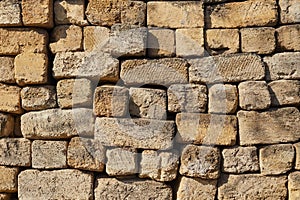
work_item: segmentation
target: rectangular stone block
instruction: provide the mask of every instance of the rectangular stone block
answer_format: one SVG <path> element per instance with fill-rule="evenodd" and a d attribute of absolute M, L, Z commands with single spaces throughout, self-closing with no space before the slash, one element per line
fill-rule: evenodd
<path fill-rule="evenodd" d="M 2 57 L 1 55 L 0 60 L 0 70 L 2 73 L 0 75 L 0 81 L 6 83 L 15 83 L 15 77 L 14 62 L 14 58 L 12 57 L 4 56 Z"/>
<path fill-rule="evenodd" d="M 171 57 L 175 55 L 175 32 L 171 29 L 149 29 L 148 32 L 147 42 L 148 54 L 149 57 Z"/>
<path fill-rule="evenodd" d="M 15 121 L 13 116 L 8 114 L 0 113 L 0 138 L 3 137 L 5 137 L 12 136 L 12 135 L 14 131 Z"/>
<path fill-rule="evenodd" d="M 22 113 L 21 102 L 21 88 L 17 87 L 18 86 L 13 86 L 2 84 L 0 82 L 0 111 L 16 114 L 20 114 Z"/>
<path fill-rule="evenodd" d="M 105 146 L 123 146 L 135 148 L 150 149 L 167 149 L 172 147 L 172 142 L 175 131 L 175 123 L 171 121 L 167 121 L 146 119 L 136 119 L 126 118 L 122 119 L 114 118 L 96 118 L 95 127 L 95 138 L 101 140 Z"/>
<path fill-rule="evenodd" d="M 297 24 L 293 25 L 288 25 L 279 27 L 276 31 L 278 35 L 278 43 L 279 49 L 280 47 L 282 51 L 300 51 L 300 42 L 299 44 L 300 36 L 300 24 Z"/>
<path fill-rule="evenodd" d="M 55 0 L 54 4 L 55 24 L 73 24 L 82 25 L 86 25 L 89 23 L 83 18 L 85 17 L 84 13 L 85 7 L 85 1 L 83 0 Z"/>
<path fill-rule="evenodd" d="M 300 173 L 298 172 L 291 172 L 293 173 L 289 174 L 288 179 L 289 198 L 289 200 L 298 200 L 300 197 Z"/>
<path fill-rule="evenodd" d="M 240 144 L 243 145 L 266 144 L 273 144 L 277 143 L 297 141 L 300 137 L 299 131 L 300 127 L 299 125 L 300 115 L 298 108 L 288 107 L 290 108 L 279 108 L 279 109 L 262 112 L 250 111 L 239 111 L 237 115 L 239 123 L 239 130 Z"/>
<path fill-rule="evenodd" d="M 31 152 L 30 148 L 31 148 L 31 141 L 23 138 L 3 138 L 1 139 L 0 140 L 0 165 L 15 166 L 23 166 L 23 167 L 32 165 L 31 164 Z"/>
<path fill-rule="evenodd" d="M 17 177 L 19 170 L 18 168 L 13 168 L 2 166 L 0 166 L 0 192 L 5 192 L 10 193 L 17 192 Z M 1 196 L 0 198 L 1 200 Z"/>
<path fill-rule="evenodd" d="M 16 0 L 5 0 L 0 2 L 0 27 L 3 26 L 20 26 L 22 25 L 21 16 L 21 9 L 18 1 Z"/>
<path fill-rule="evenodd" d="M 294 146 L 296 152 L 295 163 L 295 168 L 296 170 L 300 170 L 300 143 L 295 143 Z"/>
<path fill-rule="evenodd" d="M 279 80 L 277 81 L 273 81 L 268 84 L 270 91 L 272 103 L 273 107 L 274 106 L 286 105 L 284 106 L 292 105 L 296 105 L 296 106 L 300 104 L 300 81 L 296 80 Z"/>
<path fill-rule="evenodd" d="M 124 1 L 125 5 L 126 6 L 122 7 L 121 14 L 121 23 L 124 24 L 129 24 L 143 26 L 145 25 L 146 15 L 146 11 L 147 5 L 145 2 L 141 1 Z"/>
<path fill-rule="evenodd" d="M 34 199 L 38 200 L 51 199 L 70 199 L 79 200 L 83 199 L 92 200 L 93 198 L 93 178 L 92 174 L 82 172 L 78 170 L 68 169 L 62 170 L 47 171 L 31 170 L 26 170 L 21 172 L 18 177 L 18 198 L 21 200 Z"/>
<path fill-rule="evenodd" d="M 287 23 L 299 23 L 300 21 L 300 10 L 299 12 L 300 2 L 297 0 L 279 0 L 280 14 L 280 22 L 284 24 Z"/>
<path fill-rule="evenodd" d="M 214 144 L 215 145 L 223 145 L 228 146 L 236 144 L 237 128 L 237 120 L 235 116 L 231 115 L 222 115 L 208 114 L 186 113 L 179 113 L 176 117 L 176 123 L 178 131 L 176 136 L 176 140 L 180 143 L 205 144 L 210 145 Z"/>
<path fill-rule="evenodd" d="M 84 26 L 83 36 L 84 34 L 83 41 L 83 46 L 85 51 L 95 51 L 103 49 L 109 41 L 110 29 L 106 27 L 94 26 L 86 26 L 85 28 Z"/>
<path fill-rule="evenodd" d="M 191 83 L 199 83 L 228 82 L 239 82 L 249 80 L 260 80 L 264 78 L 265 74 L 265 68 L 262 62 L 260 57 L 254 54 L 231 54 L 233 55 L 216 56 L 212 56 L 199 59 L 193 59 L 189 60 L 190 65 L 189 70 L 189 79 Z"/>

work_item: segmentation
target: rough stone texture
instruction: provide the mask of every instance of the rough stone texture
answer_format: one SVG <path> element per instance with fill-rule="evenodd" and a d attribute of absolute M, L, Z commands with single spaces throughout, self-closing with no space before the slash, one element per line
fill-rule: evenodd
<path fill-rule="evenodd" d="M 174 84 L 169 87 L 167 93 L 168 91 L 168 111 L 171 112 L 204 112 L 206 111 L 207 101 L 208 101 L 207 96 L 207 89 L 205 85 L 187 84 Z"/>
<path fill-rule="evenodd" d="M 272 56 L 264 57 L 264 62 L 266 63 L 268 72 L 266 78 L 268 80 L 289 79 L 300 79 L 300 70 L 299 65 L 300 67 L 300 62 L 299 58 L 300 56 L 300 52 L 286 52 L 282 53 L 278 53 Z"/>
<path fill-rule="evenodd" d="M 176 29 L 176 55 L 182 57 L 199 57 L 203 55 L 205 50 L 204 49 L 204 36 L 203 29 L 201 28 L 190 28 L 188 29 Z"/>
<path fill-rule="evenodd" d="M 2 166 L 0 166 L 0 192 L 5 192 L 9 193 L 13 192 L 17 192 L 17 176 L 19 171 L 18 168 L 13 168 Z"/>
<path fill-rule="evenodd" d="M 205 20 L 209 28 L 233 28 L 237 27 L 258 26 L 272 26 L 276 25 L 278 16 L 276 2 L 272 0 L 266 0 L 262 1 L 258 0 L 249 0 L 251 1 L 238 2 L 234 2 L 230 3 L 213 5 L 208 7 L 208 12 L 209 17 Z"/>
<path fill-rule="evenodd" d="M 220 155 L 220 151 L 216 148 L 203 146 L 188 145 L 183 149 L 182 153 L 181 158 L 180 174 L 192 177 L 197 177 L 205 179 L 217 179 L 219 176 Z"/>
<path fill-rule="evenodd" d="M 95 89 L 94 96 L 93 109 L 94 113 L 96 116 L 117 117 L 123 117 L 128 115 L 129 96 L 129 92 L 127 88 L 118 86 L 103 85 L 103 86 L 98 87 Z"/>
<path fill-rule="evenodd" d="M 240 145 L 266 144 L 272 144 L 282 142 L 288 142 L 297 141 L 300 137 L 299 130 L 299 126 L 300 114 L 298 109 L 290 107 L 292 108 L 280 108 L 280 109 L 263 112 L 249 111 L 239 111 L 237 115 L 239 122 L 239 127 Z"/>
<path fill-rule="evenodd" d="M 51 109 L 42 111 L 30 112 L 22 115 L 21 120 L 21 127 L 22 133 L 25 138 L 36 139 L 58 139 L 69 138 L 73 136 L 80 135 L 80 136 L 91 135 L 93 134 L 94 124 L 94 119 L 92 115 L 92 109 L 79 108 L 77 109 L 67 110 L 55 109 Z"/>
<path fill-rule="evenodd" d="M 271 103 L 271 98 L 267 83 L 264 81 L 245 81 L 247 82 L 243 82 L 238 85 L 239 95 L 239 105 L 242 109 L 249 110 L 257 110 L 266 109 L 270 107 Z"/>
<path fill-rule="evenodd" d="M 18 177 L 18 197 L 20 200 L 31 199 L 41 200 L 48 199 L 75 199 L 73 200 L 85 199 L 89 200 L 93 199 L 93 177 L 91 174 L 82 172 L 77 170 L 69 169 L 63 169 L 65 170 L 46 171 L 30 170 L 26 170 L 21 172 Z"/>
<path fill-rule="evenodd" d="M 296 200 L 300 198 L 300 172 L 292 172 L 288 177 L 288 182 L 289 196 L 289 200 Z"/>
<path fill-rule="evenodd" d="M 240 41 L 239 38 L 239 30 L 237 29 L 208 29 L 206 32 L 208 50 L 212 55 L 221 54 L 226 54 L 237 53 L 239 50 Z"/>
<path fill-rule="evenodd" d="M 77 51 L 82 50 L 82 38 L 83 40 L 82 28 L 78 26 L 74 25 L 59 25 L 61 26 L 56 26 L 52 31 L 50 40 L 51 42 L 49 46 L 52 53 L 71 51 Z"/>
<path fill-rule="evenodd" d="M 105 81 L 117 81 L 119 78 L 119 61 L 109 56 L 109 55 L 97 52 L 93 53 L 75 52 L 64 52 L 62 53 L 57 53 L 54 60 L 53 67 L 53 74 L 54 78 L 58 79 L 67 78 L 89 77 L 93 77 Z"/>
<path fill-rule="evenodd" d="M 214 84 L 216 85 L 212 85 L 209 89 L 209 95 L 208 100 L 209 98 L 208 107 L 208 112 L 211 113 L 223 113 L 232 114 L 236 112 L 238 105 L 238 94 L 237 87 L 233 85 L 225 84 Z"/>
<path fill-rule="evenodd" d="M 33 0 L 22 0 L 22 19 L 25 26 L 35 26 L 47 28 L 52 28 L 54 24 L 53 21 L 53 0 L 41 0 L 37 1 Z"/>
<path fill-rule="evenodd" d="M 257 152 L 257 148 L 255 147 L 234 147 L 232 148 L 225 149 L 222 151 L 223 161 L 223 171 L 229 173 L 237 173 L 254 172 L 259 171 L 259 162 Z"/>
<path fill-rule="evenodd" d="M 83 33 L 84 31 L 83 46 L 85 51 L 95 51 L 103 49 L 109 41 L 110 29 L 106 27 L 94 26 L 87 26 L 85 27 Z"/>
<path fill-rule="evenodd" d="M 79 79 L 66 79 L 60 80 L 57 84 L 57 92 L 58 104 L 60 108 L 85 107 L 88 107 L 92 105 L 92 95 L 93 97 L 92 90 L 92 83 L 90 80 L 81 78 Z"/>
<path fill-rule="evenodd" d="M 167 117 L 167 96 L 166 91 L 157 89 L 141 88 L 130 88 L 130 98 L 129 111 L 131 115 L 138 117 L 153 119 L 166 119 Z"/>
<path fill-rule="evenodd" d="M 96 118 L 95 129 L 95 139 L 99 138 L 106 146 L 122 146 L 135 148 L 150 149 L 169 149 L 172 145 L 173 136 L 175 132 L 175 123 L 171 121 L 167 121 L 146 119 L 134 119 L 128 118 L 124 119 L 110 118 Z"/>
<path fill-rule="evenodd" d="M 30 166 L 31 164 L 31 152 L 30 148 L 32 143 L 28 140 L 23 138 L 3 138 L 1 139 L 0 140 L 0 165 L 17 166 Z"/>
<path fill-rule="evenodd" d="M 5 0 L 0 2 L 0 27 L 3 26 L 18 26 L 22 25 L 21 16 L 21 11 L 20 6 L 18 1 L 14 0 Z"/>
<path fill-rule="evenodd" d="M 11 194 L 5 193 L 0 193 L 0 200 L 10 200 L 11 198 Z"/>
<path fill-rule="evenodd" d="M 203 2 L 161 2 L 158 1 L 154 2 L 147 2 L 147 25 L 152 26 L 172 28 L 185 28 L 204 27 L 204 12 L 202 6 Z"/>
<path fill-rule="evenodd" d="M 12 86 L 3 84 L 0 83 L 0 111 L 17 114 L 21 114 L 22 113 L 21 102 L 20 94 L 22 89 L 16 86 Z"/>
<path fill-rule="evenodd" d="M 135 1 L 129 0 L 131 1 L 125 1 L 126 5 L 122 8 L 121 13 L 121 23 L 124 24 L 140 25 L 141 26 L 145 25 L 146 13 L 146 9 L 147 5 L 145 2 L 139 1 Z"/>
<path fill-rule="evenodd" d="M 224 145 L 227 146 L 234 145 L 236 141 L 237 129 L 237 120 L 235 116 L 231 115 L 221 115 L 207 114 L 185 113 L 180 113 L 176 115 L 176 123 L 178 131 L 176 137 L 177 141 L 181 143 L 204 144 Z"/>
<path fill-rule="evenodd" d="M 47 51 L 47 45 L 48 35 L 46 31 L 41 29 L 23 28 L 0 28 L 0 36 L 1 42 L 0 51 L 0 55 L 16 55 L 22 52 L 34 52 L 38 53 Z"/>
<path fill-rule="evenodd" d="M 0 113 L 0 138 L 3 137 L 11 136 L 13 134 L 14 130 L 14 125 L 15 125 L 14 123 L 15 121 L 13 116 L 11 115 Z"/>
<path fill-rule="evenodd" d="M 299 44 L 300 36 L 300 24 L 295 24 L 297 25 L 289 25 L 280 27 L 276 30 L 278 35 L 278 45 L 282 50 L 286 50 L 291 51 L 291 50 L 296 51 L 300 51 L 300 42 Z"/>
<path fill-rule="evenodd" d="M 219 187 L 218 192 L 218 199 L 222 200 L 233 199 L 251 199 L 255 200 L 264 199 L 274 199 L 283 200 L 287 198 L 287 190 L 285 186 L 287 179 L 285 176 L 272 177 L 250 174 L 245 175 L 231 175 L 223 177 L 223 184 Z"/>
<path fill-rule="evenodd" d="M 138 171 L 138 165 L 137 154 L 136 150 L 127 148 L 113 148 L 115 149 L 111 149 L 107 150 L 106 155 L 107 159 L 106 168 L 106 173 L 111 176 L 123 176 L 136 174 Z"/>
<path fill-rule="evenodd" d="M 100 178 L 102 177 L 96 179 L 96 186 L 94 190 L 95 194 L 95 200 L 119 199 L 124 199 L 141 200 L 145 199 L 166 200 L 172 200 L 172 189 L 168 186 L 166 184 L 154 181 L 149 180 L 133 179 L 120 179 L 120 180 L 112 178 Z"/>
<path fill-rule="evenodd" d="M 67 166 L 67 142 L 65 141 L 52 141 L 34 140 L 32 143 L 32 167 L 34 168 L 43 169 L 62 168 L 66 168 Z"/>
<path fill-rule="evenodd" d="M 54 88 L 54 86 L 47 85 L 49 86 L 39 86 L 25 87 L 21 90 L 22 108 L 23 108 L 28 111 L 35 110 L 41 110 L 46 109 L 53 108 L 57 107 L 55 86 Z"/>
<path fill-rule="evenodd" d="M 299 23 L 300 21 L 300 10 L 299 12 L 300 2 L 297 0 L 279 0 L 280 12 L 280 22 L 283 23 Z"/>
<path fill-rule="evenodd" d="M 128 85 L 143 85 L 148 84 L 161 85 L 166 86 L 174 84 L 187 83 L 188 81 L 188 64 L 185 60 L 177 58 L 163 58 L 165 59 L 145 60 L 147 59 L 139 60 L 128 60 L 122 63 L 120 76 L 124 83 Z"/>
<path fill-rule="evenodd" d="M 197 200 L 201 199 L 210 200 L 214 200 L 217 190 L 217 181 L 215 180 L 204 180 L 199 178 L 195 178 L 181 177 L 180 180 L 179 187 L 177 193 L 177 200 Z"/>
<path fill-rule="evenodd" d="M 280 144 L 276 145 L 271 145 L 260 149 L 260 156 L 259 154 L 260 160 L 260 165 L 261 173 L 265 175 L 274 175 L 283 174 L 287 172 L 292 169 L 295 155 L 294 149 L 292 144 Z"/>
<path fill-rule="evenodd" d="M 296 143 L 295 145 L 294 143 L 294 147 L 296 152 L 295 167 L 296 170 L 300 170 L 300 143 Z"/>
<path fill-rule="evenodd" d="M 268 85 L 269 85 L 272 103 L 273 106 L 288 105 L 299 105 L 300 103 L 300 81 L 294 80 L 277 80 L 279 81 L 274 81 L 269 83 Z"/>
<path fill-rule="evenodd" d="M 265 75 L 265 69 L 260 57 L 254 54 L 232 54 L 234 55 L 220 56 L 213 56 L 207 57 L 200 59 L 195 59 L 189 60 L 190 65 L 189 70 L 189 79 L 191 83 L 196 83 L 203 82 L 201 83 L 222 82 L 239 82 L 247 80 L 261 80 Z"/>
<path fill-rule="evenodd" d="M 276 47 L 275 33 L 275 29 L 270 27 L 264 27 L 262 28 L 247 28 L 241 29 L 241 48 L 242 52 L 252 52 L 260 54 L 269 54 L 273 53 Z"/>
<path fill-rule="evenodd" d="M 148 32 L 147 46 L 148 50 L 148 56 L 151 57 L 171 57 L 175 55 L 175 33 L 173 30 L 169 29 L 150 29 Z"/>
<path fill-rule="evenodd" d="M 140 165 L 139 177 L 142 178 L 149 178 L 153 179 L 157 181 L 171 181 L 175 179 L 176 179 L 179 162 L 179 157 L 178 153 L 174 151 L 166 152 L 161 152 L 150 150 L 146 150 L 142 152 L 142 153 Z"/>
<path fill-rule="evenodd" d="M 101 172 L 104 171 L 105 155 L 105 148 L 101 145 L 100 140 L 89 139 L 85 138 L 75 137 L 73 138 L 72 138 L 68 146 L 67 158 L 68 166 L 84 170 L 95 171 Z"/>
<path fill-rule="evenodd" d="M 2 73 L 0 75 L 0 82 L 9 83 L 15 83 L 15 79 L 14 64 L 14 58 L 5 56 L 7 57 L 2 56 L 4 57 L 0 57 L 0 70 Z M 1 5 L 1 1 L 0 3 Z"/>

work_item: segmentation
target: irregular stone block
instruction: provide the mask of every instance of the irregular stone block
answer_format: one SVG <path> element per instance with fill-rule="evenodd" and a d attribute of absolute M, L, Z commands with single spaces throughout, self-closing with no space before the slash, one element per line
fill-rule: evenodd
<path fill-rule="evenodd" d="M 288 179 L 289 198 L 289 200 L 296 200 L 300 198 L 300 180 L 299 182 L 300 178 L 300 173 L 298 172 L 291 172 L 293 173 L 289 174 Z"/>
<path fill-rule="evenodd" d="M 236 144 L 237 126 L 237 120 L 235 116 L 231 115 L 220 115 L 208 114 L 186 113 L 180 113 L 176 115 L 176 123 L 178 131 L 176 136 L 176 140 L 181 143 L 204 144 L 213 145 L 211 144 L 218 145 L 223 145 L 228 146 Z"/>
<path fill-rule="evenodd" d="M 202 6 L 204 2 L 195 2 L 191 1 L 187 2 L 164 2 L 154 1 L 147 3 L 147 25 L 152 26 L 172 28 L 185 28 L 204 27 L 204 11 Z"/>
<path fill-rule="evenodd" d="M 94 26 L 85 26 L 84 29 L 83 46 L 85 51 L 95 51 L 99 50 L 104 49 L 107 44 L 109 41 L 110 29 L 106 27 Z"/>
<path fill-rule="evenodd" d="M 1 139 L 0 140 L 0 165 L 15 166 L 30 166 L 31 164 L 31 152 L 30 148 L 31 148 L 31 141 L 23 138 L 3 138 Z"/>
<path fill-rule="evenodd" d="M 249 110 L 257 110 L 266 109 L 270 107 L 271 103 L 271 98 L 267 83 L 264 81 L 245 81 L 247 82 L 243 82 L 238 85 L 239 95 L 239 105 L 242 109 Z"/>
<path fill-rule="evenodd" d="M 299 44 L 300 36 L 300 24 L 294 24 L 296 25 L 292 25 L 282 26 L 277 29 L 276 29 L 278 36 L 278 46 L 284 51 L 300 51 L 300 42 Z"/>
<path fill-rule="evenodd" d="M 153 179 L 157 181 L 171 181 L 175 179 L 176 179 L 179 162 L 179 156 L 177 152 L 176 151 L 164 152 L 159 152 L 151 150 L 146 150 L 141 153 L 143 154 L 142 155 L 140 165 L 139 177 L 142 178 L 149 178 Z"/>
<path fill-rule="evenodd" d="M 10 193 L 13 192 L 17 192 L 17 176 L 19 171 L 18 168 L 13 168 L 2 166 L 0 166 L 0 192 L 6 192 Z M 1 196 L 0 198 L 1 200 Z"/>
<path fill-rule="evenodd" d="M 17 114 L 21 114 L 22 113 L 21 102 L 20 94 L 22 89 L 16 86 L 12 86 L 3 84 L 0 83 L 0 111 Z"/>
<path fill-rule="evenodd" d="M 289 142 L 296 141 L 300 138 L 299 129 L 300 114 L 298 108 L 289 107 L 291 108 L 280 108 L 280 109 L 263 112 L 249 111 L 239 111 L 237 115 L 239 122 L 239 130 L 240 144 L 243 145 L 266 144 L 272 144 L 284 142 Z"/>
<path fill-rule="evenodd" d="M 14 127 L 15 123 L 14 123 L 15 121 L 13 116 L 11 115 L 0 113 L 0 138 L 3 137 L 7 137 L 12 135 L 14 131 Z"/>
<path fill-rule="evenodd" d="M 183 175 L 191 177 L 197 177 L 205 179 L 217 179 L 219 176 L 220 156 L 220 152 L 218 148 L 208 147 L 204 146 L 188 145 L 183 149 L 182 153 L 181 158 L 180 174 Z"/>
<path fill-rule="evenodd" d="M 277 80 L 279 81 L 274 81 L 269 83 L 268 85 L 270 89 L 271 98 L 272 102 L 272 105 L 276 106 L 283 105 L 299 105 L 300 103 L 300 81 L 294 80 Z"/>
<path fill-rule="evenodd" d="M 20 26 L 22 25 L 21 16 L 21 9 L 18 1 L 14 0 L 6 0 L 0 2 L 0 27 L 3 26 Z"/>
<path fill-rule="evenodd" d="M 126 85 L 139 85 L 139 86 L 147 84 L 161 85 L 166 86 L 174 84 L 187 83 L 188 81 L 188 64 L 185 60 L 177 58 L 162 58 L 164 59 L 146 60 L 147 59 L 139 60 L 128 60 L 123 62 L 121 66 L 121 72 L 120 76 Z"/>
<path fill-rule="evenodd" d="M 0 57 L 0 70 L 2 73 L 0 75 L 0 81 L 6 83 L 15 83 L 15 76 L 14 63 L 14 59 L 13 57 L 9 57 L 5 56 L 7 57 Z M 2 3 L 1 1 L 0 4 Z"/>
<path fill-rule="evenodd" d="M 96 118 L 95 129 L 95 139 L 99 138 L 105 146 L 122 146 L 135 148 L 150 149 L 167 149 L 172 147 L 172 142 L 175 131 L 175 123 L 171 121 L 156 120 L 146 119 L 136 119 L 126 118 L 122 119 L 114 118 Z"/>
<path fill-rule="evenodd" d="M 163 183 L 158 182 L 149 180 L 133 179 L 120 179 L 120 180 L 112 178 L 100 178 L 102 177 L 96 179 L 96 186 L 94 191 L 95 196 L 95 200 L 118 199 L 137 199 L 135 200 L 142 199 L 150 199 L 152 198 L 158 200 L 172 200 L 172 191 L 171 187 Z"/>
<path fill-rule="evenodd" d="M 106 149 L 102 146 L 100 140 L 89 139 L 85 138 L 75 137 L 73 138 L 72 138 L 68 146 L 67 156 L 68 166 L 84 170 L 92 171 L 96 171 L 100 172 L 104 171 L 105 163 L 105 153 Z"/>
<path fill-rule="evenodd" d="M 147 5 L 146 3 L 141 1 L 137 1 L 129 0 L 130 1 L 125 1 L 126 4 L 123 8 L 122 6 L 121 15 L 121 23 L 124 24 L 129 24 L 143 26 L 145 25 L 146 13 L 146 9 Z"/>
<path fill-rule="evenodd" d="M 93 178 L 92 174 L 83 172 L 78 170 L 68 169 L 62 170 L 46 171 L 30 170 L 26 170 L 21 172 L 18 177 L 18 197 L 20 200 L 31 199 L 43 200 L 44 199 L 72 199 L 77 200 L 82 199 L 86 199 L 90 200 L 93 199 Z"/>
<path fill-rule="evenodd" d="M 229 173 L 237 173 L 254 172 L 259 171 L 259 162 L 257 152 L 257 148 L 255 147 L 234 147 L 232 148 L 225 149 L 222 151 L 223 161 L 223 171 Z"/>
<path fill-rule="evenodd" d="M 171 57 L 175 55 L 175 33 L 173 30 L 169 29 L 150 29 L 148 32 L 147 46 L 148 50 L 148 56 L 151 57 Z"/>
<path fill-rule="evenodd" d="M 199 59 L 193 59 L 189 60 L 190 65 L 189 70 L 189 79 L 191 83 L 201 83 L 224 82 L 239 82 L 249 80 L 260 80 L 264 78 L 265 74 L 265 69 L 260 57 L 254 54 L 231 54 L 233 55 L 216 56 L 212 56 Z"/>
<path fill-rule="evenodd" d="M 300 2 L 297 0 L 279 0 L 280 12 L 280 22 L 283 23 L 299 23 L 300 21 L 300 10 L 299 12 Z"/>
<path fill-rule="evenodd" d="M 296 152 L 295 167 L 296 170 L 300 170 L 300 143 L 296 143 L 295 145 L 294 143 L 294 147 Z"/>

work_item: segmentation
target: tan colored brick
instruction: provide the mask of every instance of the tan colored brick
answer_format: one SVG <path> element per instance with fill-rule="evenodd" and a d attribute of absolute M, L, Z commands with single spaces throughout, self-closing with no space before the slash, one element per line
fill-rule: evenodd
<path fill-rule="evenodd" d="M 149 57 L 171 57 L 175 55 L 175 33 L 173 30 L 169 29 L 150 29 L 148 32 L 148 38 L 147 42 L 148 54 Z"/>
<path fill-rule="evenodd" d="M 14 131 L 15 121 L 13 116 L 12 115 L 0 113 L 0 138 L 3 137 L 5 137 L 12 136 L 12 135 Z"/>
<path fill-rule="evenodd" d="M 110 29 L 105 27 L 95 26 L 87 26 L 85 27 L 84 28 L 84 38 L 83 44 L 85 52 L 86 51 L 97 51 L 102 49 L 106 46 L 109 41 Z"/>
<path fill-rule="evenodd" d="M 5 0 L 0 2 L 0 27 L 3 26 L 18 26 L 22 25 L 21 16 L 21 10 L 19 2 L 16 0 Z"/>
<path fill-rule="evenodd" d="M 299 12 L 300 2 L 297 0 L 279 0 L 280 12 L 280 22 L 283 23 L 299 23 L 300 21 L 300 10 Z"/>
<path fill-rule="evenodd" d="M 145 25 L 146 13 L 146 9 L 147 5 L 145 2 L 139 1 L 135 1 L 129 0 L 131 1 L 125 1 L 126 5 L 122 7 L 121 14 L 121 23 L 126 24 L 141 25 L 141 26 Z"/>
<path fill-rule="evenodd" d="M 276 106 L 283 105 L 299 105 L 300 103 L 300 81 L 294 80 L 279 80 L 277 81 L 273 81 L 268 84 L 270 91 L 272 103 L 272 105 Z"/>
<path fill-rule="evenodd" d="M 10 57 L 6 57 L 2 56 L 4 57 L 0 57 L 0 70 L 2 73 L 0 75 L 0 82 L 9 83 L 15 83 L 15 77 L 14 62 L 14 58 Z"/>
<path fill-rule="evenodd" d="M 300 143 L 295 143 L 294 146 L 296 153 L 295 164 L 295 168 L 296 170 L 300 170 Z"/>
<path fill-rule="evenodd" d="M 3 84 L 0 83 L 0 97 L 1 95 L 0 102 L 0 111 L 17 114 L 21 114 L 22 113 L 21 102 L 21 98 L 20 96 L 21 90 L 22 89 L 16 86 L 12 86 Z"/>
<path fill-rule="evenodd" d="M 300 173 L 298 172 L 293 172 L 289 174 L 288 179 L 289 198 L 289 200 L 298 200 L 300 197 L 300 180 L 299 182 L 300 178 Z"/>
<path fill-rule="evenodd" d="M 300 36 L 300 24 L 297 24 L 293 25 L 289 25 L 280 27 L 276 30 L 278 35 L 278 45 L 282 50 L 295 51 L 299 51 L 300 49 L 300 42 L 299 44 Z"/>
<path fill-rule="evenodd" d="M 6 192 L 10 193 L 13 192 L 17 192 L 17 176 L 19 171 L 18 168 L 13 168 L 2 166 L 0 166 L 0 192 Z"/>

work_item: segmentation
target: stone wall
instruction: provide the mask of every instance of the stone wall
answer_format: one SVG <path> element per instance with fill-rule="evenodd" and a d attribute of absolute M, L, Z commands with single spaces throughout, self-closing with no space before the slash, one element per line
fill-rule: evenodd
<path fill-rule="evenodd" d="M 223 0 L 177 1 L 81 0 L 1 0 L 0 5 L 0 199 L 40 200 L 51 199 L 102 199 L 209 200 L 220 199 L 252 200 L 256 199 L 277 200 L 300 200 L 300 0 Z"/>

